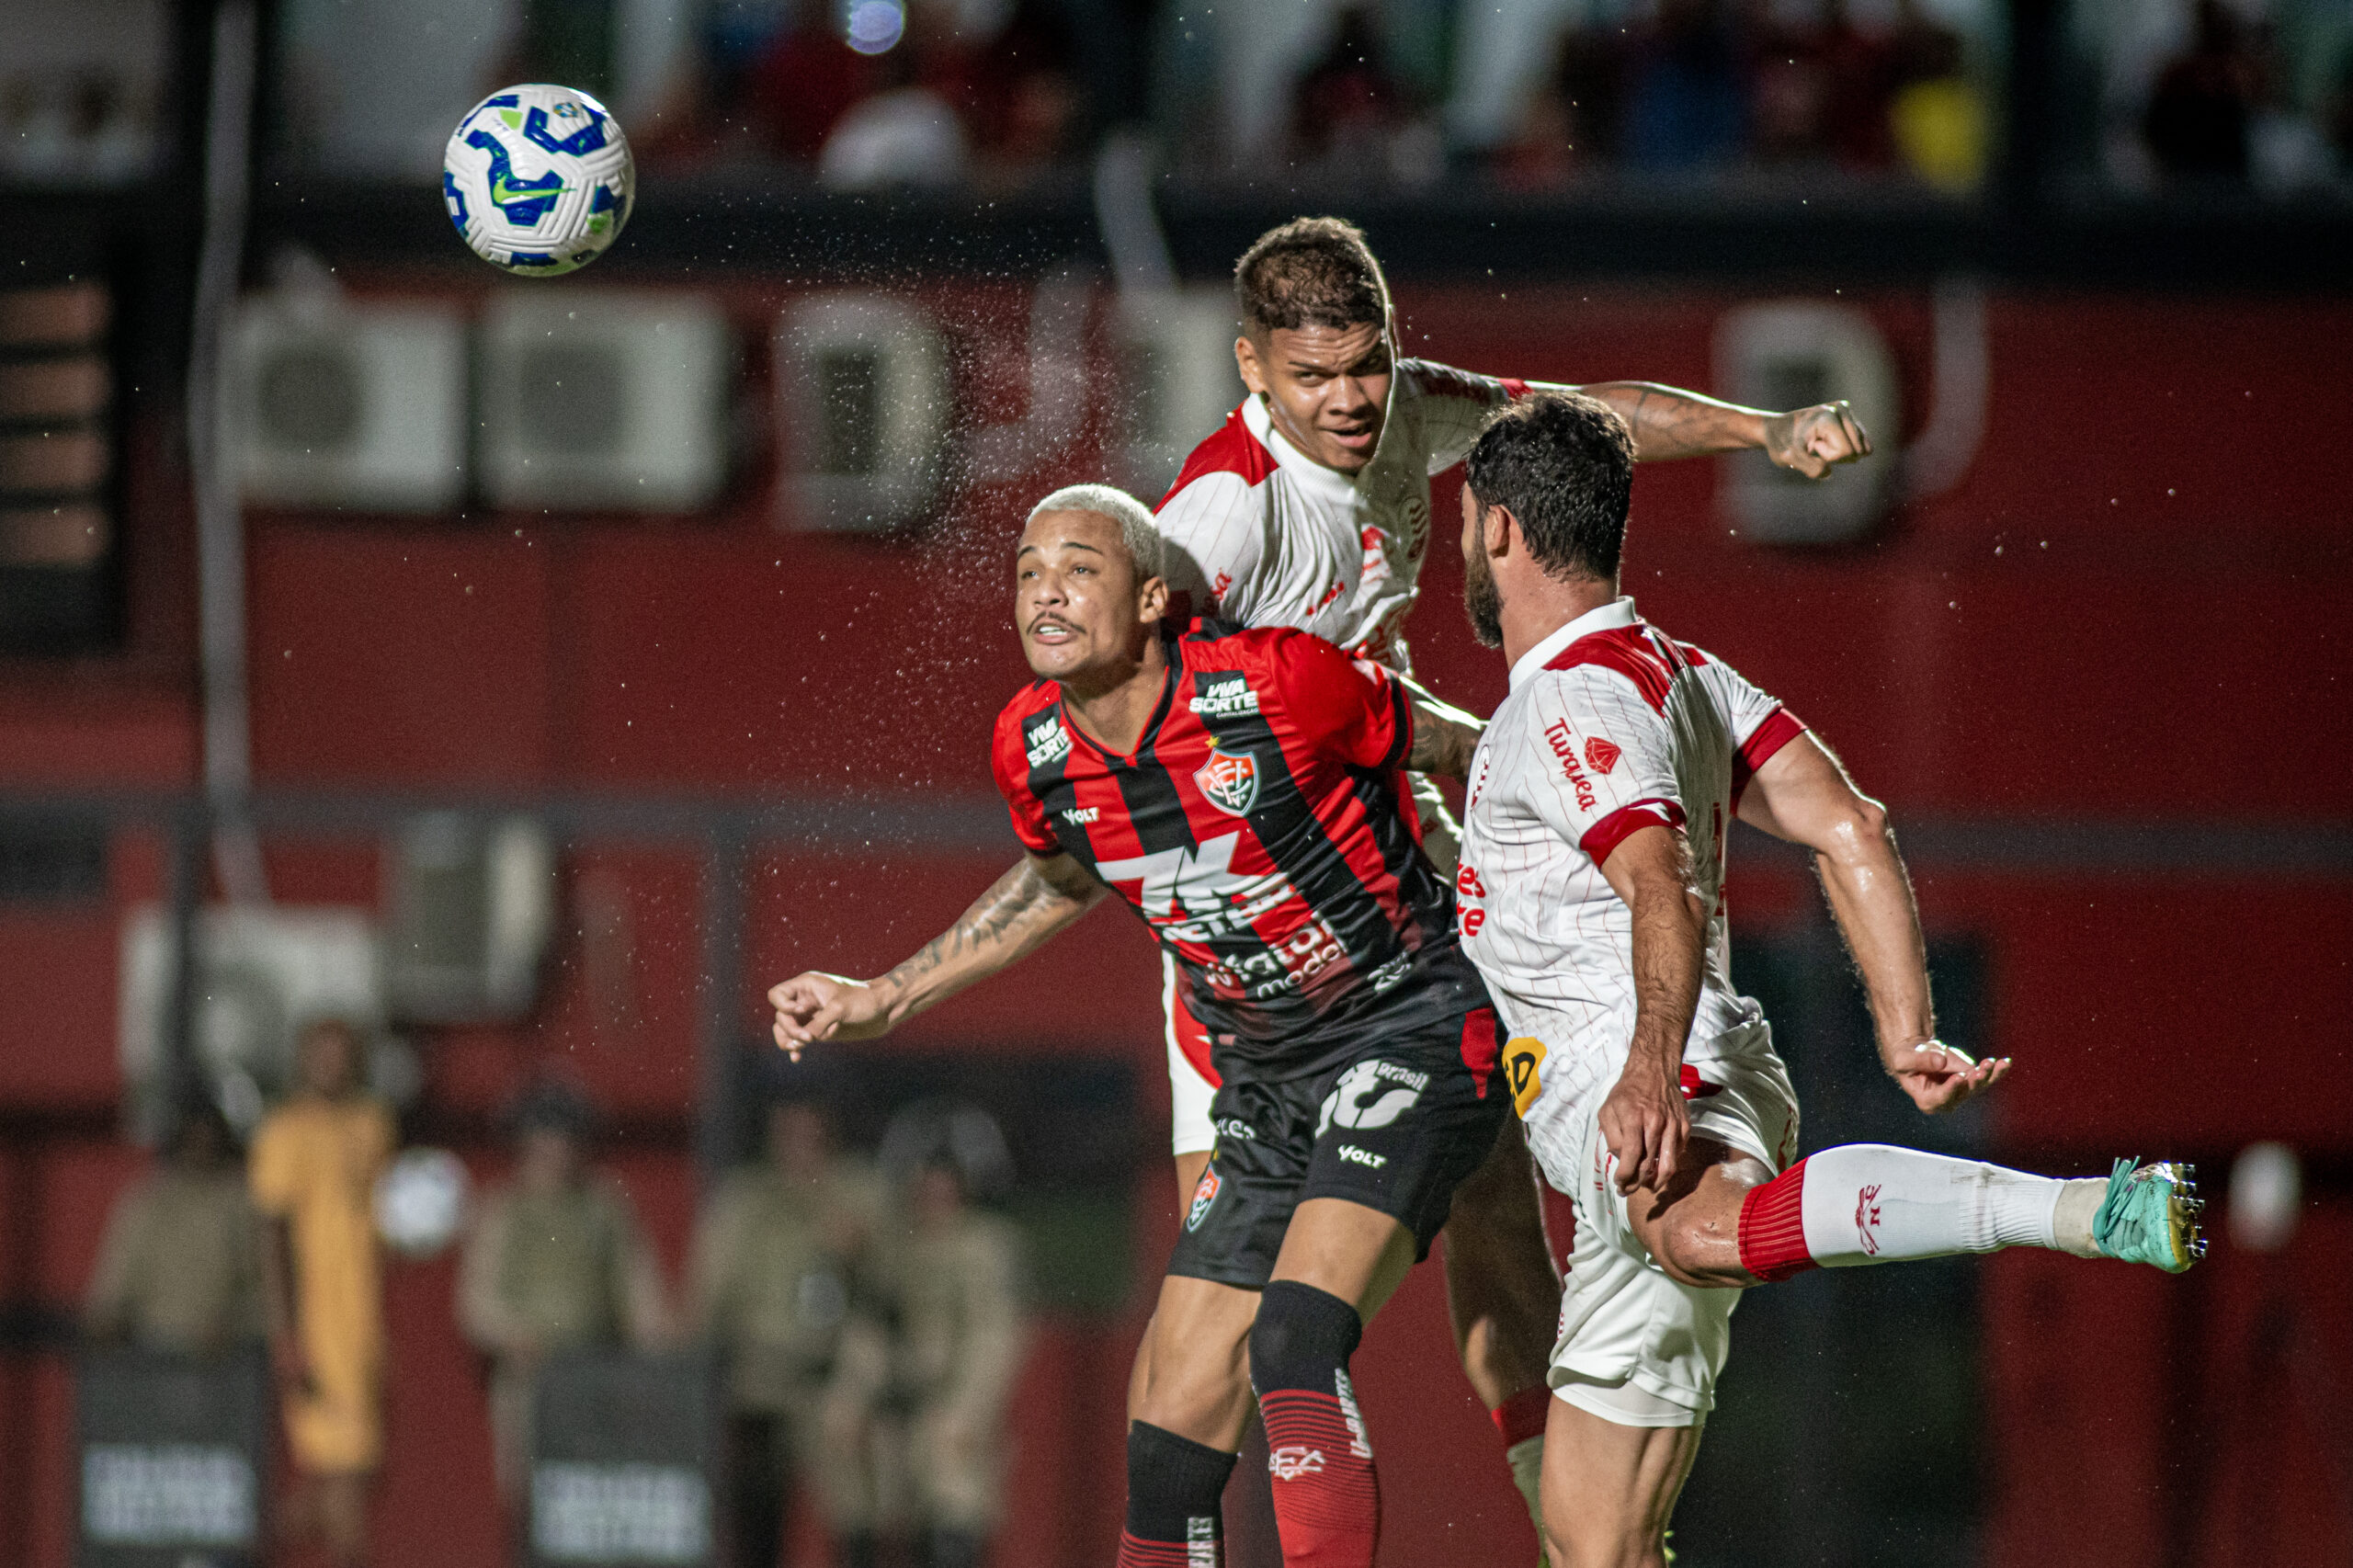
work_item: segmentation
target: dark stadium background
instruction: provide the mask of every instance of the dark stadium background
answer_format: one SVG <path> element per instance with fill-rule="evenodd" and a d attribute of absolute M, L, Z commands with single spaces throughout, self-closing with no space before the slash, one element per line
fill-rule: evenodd
<path fill-rule="evenodd" d="M 1626 581 L 1646 614 L 1785 698 L 1891 805 L 1915 874 L 1955 1042 L 2018 1063 L 1982 1111 L 1924 1132 L 1870 1073 L 1851 988 L 1805 869 L 1748 835 L 1734 840 L 1731 900 L 1742 982 L 1768 1000 L 1808 1102 L 1807 1140 L 1929 1137 L 2031 1167 L 2088 1175 L 2118 1153 L 2196 1159 L 2218 1199 L 2242 1146 L 2277 1139 L 2302 1154 L 2310 1200 L 2285 1252 L 2249 1254 L 2219 1223 L 2211 1259 L 2183 1280 L 2036 1253 L 1802 1282 L 1755 1294 L 1677 1538 L 1689 1562 L 2171 1565 L 2353 1562 L 2353 723 L 2348 725 L 2353 229 L 2340 206 L 2070 199 L 2052 175 L 2051 4 L 2019 0 L 2004 159 L 1980 198 L 1958 205 L 1519 199 L 1478 188 L 1345 199 L 1271 183 L 1170 193 L 1161 210 L 1181 274 L 1209 281 L 1262 226 L 1303 209 L 1356 216 L 1390 265 L 1409 347 L 1495 374 L 1715 386 L 1714 335 L 1725 311 L 1756 299 L 1832 299 L 1868 313 L 1895 355 L 1906 437 L 1932 405 L 1937 290 L 1957 277 L 1983 284 L 1990 379 L 1983 438 L 1959 483 L 1836 549 L 1768 548 L 1729 531 L 1714 461 L 1642 472 Z M 813 290 L 895 291 L 950 326 L 960 425 L 1022 415 L 1032 290 L 1050 267 L 1105 264 L 1083 179 L 1005 200 L 768 191 L 646 177 L 629 234 L 579 287 L 699 290 L 722 303 L 742 349 L 740 453 L 722 502 L 690 517 L 492 512 L 426 517 L 247 510 L 253 758 L 272 894 L 283 903 L 379 905 L 381 830 L 412 806 L 545 806 L 561 827 L 563 886 L 620 902 L 636 934 L 632 1019 L 599 1019 L 568 936 L 528 1023 L 433 1031 L 409 1133 L 498 1170 L 497 1110 L 542 1064 L 560 1060 L 612 1113 L 610 1154 L 676 1274 L 706 1157 L 742 1137 L 711 1089 L 752 1081 L 765 985 L 808 966 L 871 972 L 944 925 L 1016 850 L 990 795 L 984 738 L 1022 668 L 1005 612 L 1003 553 L 1029 497 L 1102 471 L 1122 412 L 1107 273 L 1092 296 L 1084 429 L 1050 462 L 961 482 L 919 527 L 867 539 L 779 525 L 779 435 L 764 343 L 781 308 Z M 120 1138 L 117 957 L 125 911 L 169 896 L 199 776 L 195 549 L 181 394 L 196 229 L 196 108 L 183 100 L 172 162 L 135 191 L 0 188 L 0 289 L 97 278 L 116 301 L 118 540 L 74 582 L 0 570 L 15 648 L 0 666 L 0 1562 L 64 1564 L 74 1528 L 68 1328 L 108 1203 L 142 1157 Z M 995 1561 L 1063 1568 L 1102 1560 L 1119 1521 L 1124 1373 L 1174 1222 L 1154 955 L 1125 914 L 1112 910 L 862 1058 L 865 1085 L 943 1083 L 1108 1119 L 1119 1137 L 1040 1186 L 1046 1307 L 1016 1403 L 1015 1505 Z M 1382 1459 L 1388 1563 L 1527 1562 L 1534 1542 L 1447 1344 L 1441 1281 L 1424 1267 L 1367 1336 L 1360 1383 Z M 492 1561 L 499 1537 L 479 1377 L 450 1320 L 448 1257 L 391 1270 L 395 1373 L 379 1540 L 388 1564 Z M 302 244 L 358 297 L 477 301 L 510 286 L 462 253 L 425 187 L 318 183 L 258 190 L 248 256 Z M 1447 475 L 1412 643 L 1431 687 L 1484 709 L 1505 676 L 1462 625 Z M 179 70 L 202 74 L 208 6 L 180 17 Z"/>

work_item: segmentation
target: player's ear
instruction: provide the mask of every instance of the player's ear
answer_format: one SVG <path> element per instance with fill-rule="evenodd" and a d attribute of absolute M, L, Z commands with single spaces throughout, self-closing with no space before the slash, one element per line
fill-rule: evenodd
<path fill-rule="evenodd" d="M 1518 520 L 1507 507 L 1498 504 L 1483 510 L 1481 520 L 1483 548 L 1491 558 L 1499 559 L 1509 553 L 1513 546 L 1513 537 L 1518 530 Z"/>
<path fill-rule="evenodd" d="M 1253 394 L 1265 395 L 1267 392 L 1257 345 L 1246 330 L 1235 339 L 1234 350 L 1238 372 L 1247 391 Z"/>
<path fill-rule="evenodd" d="M 1155 575 L 1145 579 L 1138 589 L 1138 619 L 1143 623 L 1164 619 L 1168 610 L 1169 594 L 1167 584 L 1163 577 Z"/>

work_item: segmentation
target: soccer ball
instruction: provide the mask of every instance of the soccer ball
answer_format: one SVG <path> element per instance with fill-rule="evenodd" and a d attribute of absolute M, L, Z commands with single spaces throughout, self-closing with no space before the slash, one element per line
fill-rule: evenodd
<path fill-rule="evenodd" d="M 634 163 L 620 127 L 594 97 L 566 86 L 535 84 L 510 87 L 491 95 L 462 119 L 446 147 L 443 188 L 449 217 L 467 244 L 482 258 L 519 276 L 554 276 L 578 269 L 602 253 L 620 233 L 633 202 Z"/>

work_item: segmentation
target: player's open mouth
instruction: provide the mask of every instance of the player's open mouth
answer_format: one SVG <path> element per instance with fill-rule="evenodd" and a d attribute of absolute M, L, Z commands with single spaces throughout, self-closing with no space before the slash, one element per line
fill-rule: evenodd
<path fill-rule="evenodd" d="M 1032 641 L 1049 643 L 1061 643 L 1074 640 L 1078 634 L 1075 630 L 1065 623 L 1052 619 L 1041 619 L 1031 624 L 1029 634 Z"/>
<path fill-rule="evenodd" d="M 1353 430 L 1331 430 L 1327 432 L 1334 439 L 1352 450 L 1369 450 L 1378 443 L 1379 426 L 1367 426 Z"/>

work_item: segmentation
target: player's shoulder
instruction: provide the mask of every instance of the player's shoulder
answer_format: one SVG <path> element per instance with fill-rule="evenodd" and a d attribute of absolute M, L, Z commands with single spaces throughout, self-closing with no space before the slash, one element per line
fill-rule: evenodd
<path fill-rule="evenodd" d="M 1279 626 L 1256 627 L 1217 616 L 1194 617 L 1175 639 L 1184 663 L 1188 669 L 1264 666 L 1279 658 L 1290 640 L 1310 636 L 1293 628 Z"/>
<path fill-rule="evenodd" d="M 1696 667 L 1695 650 L 1676 642 L 1639 619 L 1626 625 L 1599 629 L 1576 639 L 1546 661 L 1540 674 L 1558 690 L 1594 693 L 1630 687 L 1653 709 L 1663 712 L 1679 667 Z"/>
<path fill-rule="evenodd" d="M 1254 626 L 1213 616 L 1196 617 L 1178 639 L 1187 650 L 1188 665 L 1199 658 L 1216 658 L 1261 663 L 1334 660 L 1347 661 L 1350 656 L 1323 637 L 1295 627 L 1279 625 Z"/>
<path fill-rule="evenodd" d="M 1270 448 L 1251 429 L 1245 415 L 1246 403 L 1235 406 L 1217 430 L 1201 441 L 1189 454 L 1177 477 L 1154 511 L 1165 513 L 1181 495 L 1194 501 L 1220 498 L 1242 499 L 1275 473 L 1279 464 Z"/>
<path fill-rule="evenodd" d="M 1249 676 L 1254 688 L 1283 694 L 1299 690 L 1326 691 L 1331 682 L 1354 675 L 1362 663 L 1324 638 L 1291 626 L 1252 627 L 1214 618 L 1199 618 L 1179 639 L 1185 665 L 1197 676 L 1206 671 L 1241 671 Z"/>

